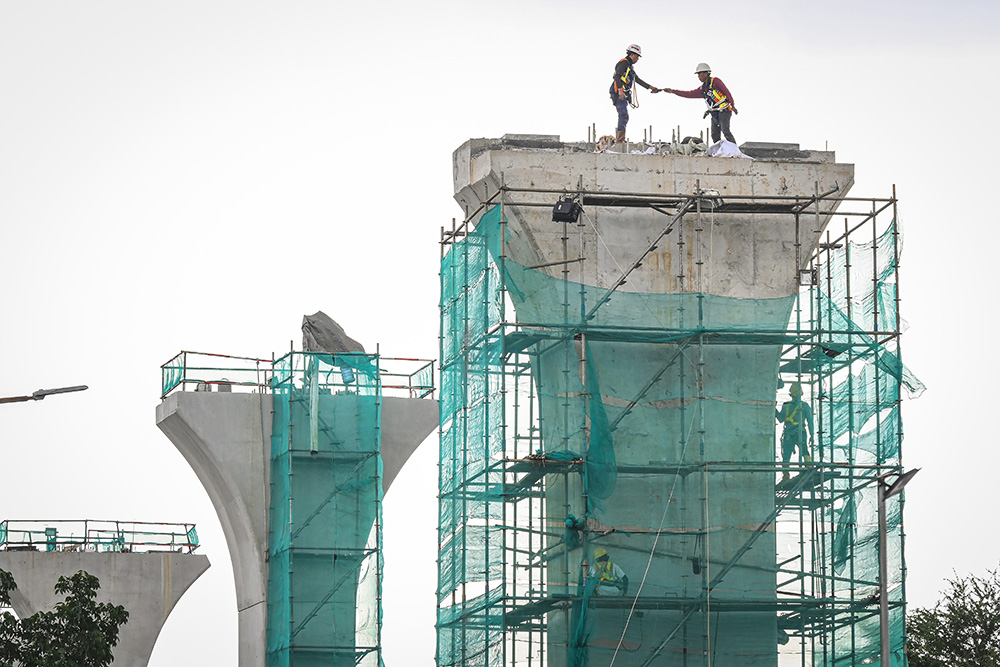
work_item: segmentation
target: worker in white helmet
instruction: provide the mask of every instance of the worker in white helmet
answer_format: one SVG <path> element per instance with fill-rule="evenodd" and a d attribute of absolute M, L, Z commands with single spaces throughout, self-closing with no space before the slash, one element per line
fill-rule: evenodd
<path fill-rule="evenodd" d="M 594 551 L 594 562 L 589 569 L 588 576 L 596 581 L 594 585 L 594 594 L 600 596 L 622 596 L 627 595 L 628 585 L 628 578 L 620 566 L 612 562 L 606 549 L 597 546 Z"/>
<path fill-rule="evenodd" d="M 730 122 L 732 114 L 738 114 L 732 95 L 721 79 L 711 76 L 711 67 L 706 63 L 702 62 L 696 66 L 695 73 L 701 82 L 701 87 L 687 91 L 682 91 L 664 87 L 663 91 L 687 98 L 704 98 L 708 108 L 706 115 L 710 114 L 712 118 L 711 132 L 713 142 L 718 142 L 723 135 L 727 141 L 735 143 L 735 139 L 730 129 Z"/>
<path fill-rule="evenodd" d="M 618 109 L 618 123 L 616 137 L 616 142 L 625 142 L 626 126 L 629 120 L 628 105 L 637 106 L 634 102 L 633 93 L 633 83 L 637 83 L 656 94 L 660 89 L 650 85 L 637 76 L 634 66 L 641 56 L 641 47 L 636 44 L 630 44 L 626 50 L 626 56 L 616 64 L 613 81 L 609 91 L 613 105 Z"/>

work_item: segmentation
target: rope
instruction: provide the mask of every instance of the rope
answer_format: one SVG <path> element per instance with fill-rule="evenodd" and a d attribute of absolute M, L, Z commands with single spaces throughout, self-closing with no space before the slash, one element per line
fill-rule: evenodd
<path fill-rule="evenodd" d="M 625 636 L 634 613 L 638 599 L 646 582 L 659 538 L 662 533 L 663 526 L 670 503 L 674 495 L 679 476 L 675 474 L 668 498 L 664 503 L 664 508 L 644 572 L 631 606 L 620 638 L 608 667 L 614 667 L 617 656 L 623 645 Z M 697 411 L 692 411 L 691 420 L 684 446 L 680 454 L 680 460 L 684 460 L 690 437 L 693 432 L 694 422 Z"/>
<path fill-rule="evenodd" d="M 615 258 L 607 244 L 588 213 L 586 209 L 582 209 L 584 215 L 598 239 L 604 247 L 605 250 L 616 266 L 621 274 L 624 276 L 625 272 Z"/>
<path fill-rule="evenodd" d="M 622 268 L 599 231 L 594 222 L 585 209 L 582 209 L 583 214 L 588 223 L 608 255 L 623 278 L 627 277 L 628 272 Z M 653 310 L 648 300 L 643 299 L 639 301 L 642 307 L 650 316 L 655 318 L 658 315 Z M 639 261 L 641 262 L 645 260 L 649 253 L 648 249 Z M 597 282 L 595 278 L 595 287 L 598 287 Z M 582 274 L 580 283 L 583 284 Z M 666 235 L 661 233 L 661 237 Z"/>
<path fill-rule="evenodd" d="M 710 529 L 711 523 L 709 505 L 709 495 L 708 464 L 705 464 L 705 522 L 706 526 L 705 545 L 705 581 L 708 582 L 709 589 L 706 593 L 706 642 L 709 647 L 712 647 L 711 613 L 711 579 L 710 566 L 711 562 L 710 551 L 710 537 L 711 533 Z M 707 667 L 711 667 L 711 660 L 713 651 L 709 650 L 708 653 Z"/>

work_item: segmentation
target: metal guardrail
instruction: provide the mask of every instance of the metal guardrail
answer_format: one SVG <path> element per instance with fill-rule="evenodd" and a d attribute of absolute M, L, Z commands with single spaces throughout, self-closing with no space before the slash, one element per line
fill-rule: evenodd
<path fill-rule="evenodd" d="M 384 362 L 389 366 L 390 370 L 380 368 L 383 395 L 395 395 L 397 390 L 401 390 L 408 398 L 424 398 L 432 395 L 435 389 L 434 380 L 435 361 L 430 360 L 390 357 L 381 357 L 379 362 Z M 406 372 L 407 367 L 414 369 Z"/>
<path fill-rule="evenodd" d="M 287 359 L 288 355 L 277 360 L 188 351 L 182 351 L 161 366 L 161 399 L 176 391 L 235 392 L 270 393 L 275 372 L 274 365 Z M 368 355 L 378 363 L 382 395 L 415 398 L 433 397 L 434 389 L 435 360 Z M 314 355 L 326 358 L 331 356 L 318 353 L 294 352 L 288 354 L 305 358 Z M 360 356 L 351 354 L 344 357 Z"/>
<path fill-rule="evenodd" d="M 111 553 L 134 553 L 167 552 L 193 553 L 199 546 L 195 524 L 183 524 L 96 520 L 5 520 L 0 523 L 0 551 L 88 552 Z"/>
<path fill-rule="evenodd" d="M 161 398 L 165 397 L 176 389 L 183 391 L 264 391 L 269 387 L 272 374 L 272 360 L 202 352 L 183 351 L 161 366 Z"/>

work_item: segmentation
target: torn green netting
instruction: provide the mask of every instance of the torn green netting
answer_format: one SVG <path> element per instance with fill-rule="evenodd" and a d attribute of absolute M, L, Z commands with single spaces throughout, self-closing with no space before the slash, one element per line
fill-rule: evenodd
<path fill-rule="evenodd" d="M 295 665 L 345 664 L 372 667 L 381 667 L 381 536 L 382 464 L 380 452 L 380 383 L 377 357 L 359 353 L 332 355 L 313 353 L 291 353 L 274 362 L 270 479 L 271 483 L 268 554 L 267 667 L 289 667 Z"/>

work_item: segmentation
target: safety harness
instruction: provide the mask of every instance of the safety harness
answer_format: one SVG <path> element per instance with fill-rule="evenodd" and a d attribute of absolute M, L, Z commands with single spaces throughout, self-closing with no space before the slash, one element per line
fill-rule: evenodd
<path fill-rule="evenodd" d="M 715 77 L 709 77 L 708 81 L 702 86 L 702 93 L 708 106 L 710 111 L 721 111 L 731 108 L 731 104 L 727 97 L 722 93 L 714 88 Z"/>
<path fill-rule="evenodd" d="M 618 62 L 625 62 L 629 63 L 621 77 L 615 79 L 613 91 L 614 95 L 618 94 L 619 90 L 618 86 L 620 81 L 626 95 L 626 99 L 629 105 L 633 108 L 638 108 L 638 96 L 636 87 L 632 83 L 633 73 L 631 59 L 627 56 Z"/>
<path fill-rule="evenodd" d="M 610 560 L 602 562 L 598 560 L 595 564 L 595 573 L 600 581 L 604 581 L 613 582 L 617 581 L 613 572 L 613 564 Z"/>

